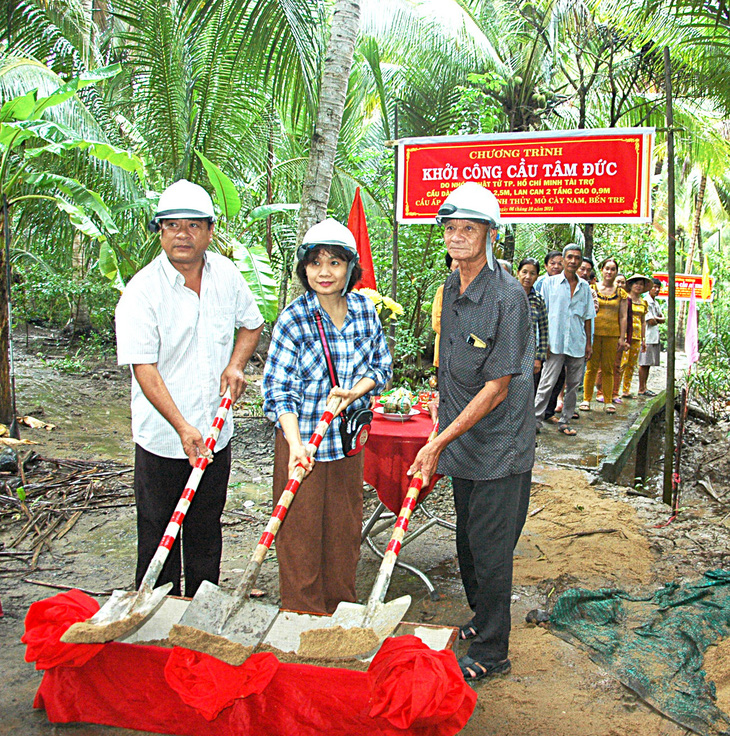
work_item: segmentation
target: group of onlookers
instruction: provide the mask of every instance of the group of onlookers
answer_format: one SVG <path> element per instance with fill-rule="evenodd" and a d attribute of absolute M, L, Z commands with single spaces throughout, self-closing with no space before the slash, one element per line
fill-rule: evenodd
<path fill-rule="evenodd" d="M 660 280 L 637 274 L 627 279 L 619 270 L 618 262 L 611 256 L 598 265 L 599 282 L 592 259 L 584 256 L 581 247 L 571 243 L 561 251 L 549 251 L 545 257 L 543 274 L 539 260 L 528 256 L 518 263 L 515 276 L 527 294 L 535 337 L 534 383 L 535 389 L 535 411 L 538 433 L 545 421 L 557 424 L 559 431 L 567 436 L 575 436 L 576 430 L 570 423 L 580 417 L 578 411 L 590 411 L 596 388 L 596 401 L 603 404 L 604 413 L 615 414 L 617 404 L 632 398 L 631 387 L 637 363 L 639 367 L 638 394 L 645 397 L 655 395 L 647 386 L 650 367 L 659 365 L 659 324 L 665 320 L 656 301 L 661 285 Z M 577 396 L 581 383 L 583 387 L 582 401 L 578 404 Z"/>

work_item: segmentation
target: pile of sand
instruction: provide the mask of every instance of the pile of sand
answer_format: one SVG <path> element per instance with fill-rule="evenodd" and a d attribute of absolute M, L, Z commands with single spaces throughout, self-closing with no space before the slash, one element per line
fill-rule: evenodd
<path fill-rule="evenodd" d="M 595 587 L 606 585 L 648 584 L 653 581 L 652 567 L 655 557 L 649 542 L 641 533 L 642 524 L 632 506 L 612 498 L 601 496 L 588 482 L 583 473 L 561 470 L 541 470 L 532 488 L 530 508 L 526 525 L 518 546 L 515 560 L 514 581 L 516 585 L 533 585 L 567 576 L 579 579 L 582 586 Z"/>

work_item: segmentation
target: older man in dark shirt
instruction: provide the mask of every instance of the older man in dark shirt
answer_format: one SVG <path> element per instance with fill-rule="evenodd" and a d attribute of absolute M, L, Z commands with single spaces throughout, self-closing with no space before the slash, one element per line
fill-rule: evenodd
<path fill-rule="evenodd" d="M 526 518 L 534 457 L 535 435 L 532 377 L 534 346 L 528 302 L 523 288 L 498 265 L 491 252 L 500 220 L 498 203 L 491 192 L 471 182 L 456 189 L 444 202 L 437 218 L 445 227 L 444 237 L 448 252 L 459 267 L 446 281 L 443 300 L 440 367 L 439 372 L 441 434 L 419 452 L 409 472 L 422 471 L 425 483 L 435 471 L 452 477 L 457 520 L 457 550 L 462 580 L 474 618 L 460 629 L 460 639 L 471 640 L 468 654 L 459 661 L 465 679 L 471 681 L 511 671 L 508 656 L 513 561 L 512 555 Z"/>

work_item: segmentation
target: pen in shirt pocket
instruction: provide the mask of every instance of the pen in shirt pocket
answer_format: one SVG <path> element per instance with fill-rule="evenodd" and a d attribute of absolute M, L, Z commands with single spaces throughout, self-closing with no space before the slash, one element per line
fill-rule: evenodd
<path fill-rule="evenodd" d="M 486 343 L 473 333 L 471 333 L 466 340 L 468 344 L 472 345 L 475 347 L 483 349 L 486 348 Z"/>

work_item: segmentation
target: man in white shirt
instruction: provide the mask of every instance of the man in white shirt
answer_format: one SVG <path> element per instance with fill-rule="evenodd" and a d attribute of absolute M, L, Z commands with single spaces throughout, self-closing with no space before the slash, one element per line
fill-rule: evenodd
<path fill-rule="evenodd" d="M 137 509 L 138 548 L 136 582 L 139 586 L 198 457 L 209 452 L 204 443 L 223 394 L 230 387 L 233 403 L 245 390 L 244 369 L 257 344 L 264 320 L 236 265 L 222 255 L 206 252 L 213 236 L 215 216 L 212 201 L 204 188 L 181 179 L 163 192 L 150 228 L 159 232 L 163 252 L 129 282 L 116 308 L 118 364 L 132 366 L 132 428 L 135 445 L 135 497 Z M 218 583 L 222 542 L 220 519 L 225 503 L 231 456 L 232 417 L 229 413 L 218 440 L 214 460 L 205 471 L 182 528 L 186 596 L 193 596 L 203 579 Z M 157 583 L 173 582 L 172 595 L 180 595 L 181 541 L 177 538 Z"/>
<path fill-rule="evenodd" d="M 549 350 L 535 398 L 535 414 L 538 431 L 541 427 L 552 390 L 562 369 L 566 369 L 565 394 L 564 404 L 558 427 L 559 431 L 566 436 L 575 436 L 577 431 L 570 426 L 576 403 L 576 392 L 583 375 L 586 361 L 590 358 L 592 349 L 591 334 L 591 321 L 596 316 L 589 283 L 577 276 L 577 271 L 582 262 L 583 255 L 580 246 L 572 243 L 563 248 L 564 271 L 545 280 L 541 293 L 547 308 L 548 316 Z"/>

